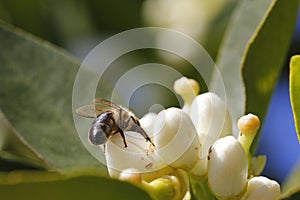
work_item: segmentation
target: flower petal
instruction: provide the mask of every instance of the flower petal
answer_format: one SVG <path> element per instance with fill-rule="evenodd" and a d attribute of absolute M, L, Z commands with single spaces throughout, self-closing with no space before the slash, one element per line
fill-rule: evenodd
<path fill-rule="evenodd" d="M 280 185 L 275 181 L 262 176 L 258 176 L 260 177 L 254 177 L 249 180 L 247 188 L 247 192 L 245 194 L 243 198 L 243 200 L 273 200 L 280 199 Z"/>
<path fill-rule="evenodd" d="M 245 188 L 247 183 L 248 169 L 248 163 L 246 154 L 243 148 L 236 138 L 232 136 L 226 136 L 226 137 L 218 139 L 213 145 L 210 150 L 208 162 L 208 180 L 210 187 L 214 193 L 216 195 L 220 197 L 237 197 L 242 193 Z"/>
<path fill-rule="evenodd" d="M 228 135 L 232 135 L 232 124 L 231 117 L 227 110 L 225 103 L 214 93 L 208 92 L 197 96 L 192 103 L 190 112 L 190 116 L 195 126 L 202 144 L 202 153 L 200 157 L 203 158 L 207 156 L 209 148 L 217 139 Z"/>
<path fill-rule="evenodd" d="M 120 172 L 128 168 L 134 168 L 142 173 L 148 173 L 156 171 L 167 166 L 162 161 L 152 145 L 143 138 L 139 133 L 133 132 L 129 132 L 125 132 L 126 142 L 127 140 L 128 147 L 125 148 L 122 138 L 120 134 L 116 134 L 110 137 L 106 143 L 105 154 L 106 161 L 108 169 L 110 176 L 116 178 L 119 176 Z"/>
<path fill-rule="evenodd" d="M 153 139 L 158 153 L 165 163 L 175 168 L 179 168 L 183 169 L 188 170 L 192 169 L 198 159 L 198 156 L 201 150 L 201 147 L 196 130 L 191 120 L 187 114 L 183 111 L 177 108 L 169 108 L 169 109 L 161 111 L 158 115 L 155 121 L 154 128 L 154 132 L 155 134 Z"/>

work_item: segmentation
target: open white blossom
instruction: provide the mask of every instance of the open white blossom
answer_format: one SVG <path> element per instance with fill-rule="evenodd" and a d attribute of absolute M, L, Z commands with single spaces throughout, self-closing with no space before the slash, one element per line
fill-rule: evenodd
<path fill-rule="evenodd" d="M 155 173 L 166 166 L 161 160 L 157 152 L 154 148 L 150 143 L 145 141 L 145 140 L 139 133 L 133 132 L 125 132 L 126 142 L 127 140 L 128 147 L 124 148 L 124 144 L 120 135 L 121 134 L 116 134 L 110 137 L 106 144 L 105 153 L 106 162 L 110 176 L 113 177 L 118 178 L 121 172 L 122 171 L 129 168 L 134 168 L 142 173 Z"/>
<path fill-rule="evenodd" d="M 165 170 L 170 166 L 174 168 L 178 168 L 188 170 L 192 169 L 198 159 L 198 156 L 201 150 L 201 147 L 196 130 L 191 120 L 187 114 L 178 108 L 171 108 L 161 111 L 158 115 L 154 114 L 148 114 L 141 119 L 141 126 L 147 131 L 151 131 L 150 137 L 154 141 L 155 146 L 148 142 L 138 133 L 126 131 L 125 135 L 128 147 L 124 149 L 124 144 L 119 133 L 110 137 L 106 144 L 105 154 L 108 170 L 111 177 L 119 177 L 120 172 L 128 168 L 135 168 L 141 173 L 155 176 Z"/>
<path fill-rule="evenodd" d="M 246 193 L 245 194 L 242 199 L 243 200 L 276 200 L 280 199 L 280 185 L 275 181 L 262 176 L 258 176 L 260 177 L 254 177 L 249 180 Z"/>
<path fill-rule="evenodd" d="M 232 136 L 228 136 L 219 139 L 212 145 L 208 158 L 208 182 L 210 187 L 215 195 L 221 198 L 231 198 L 233 199 L 239 197 L 245 189 L 247 184 L 248 168 L 247 156 L 243 148 L 236 138 Z"/>
<path fill-rule="evenodd" d="M 153 129 L 155 120 L 157 116 L 157 114 L 152 112 L 145 114 L 139 121 L 141 126 L 149 136 L 151 139 L 153 136 Z"/>

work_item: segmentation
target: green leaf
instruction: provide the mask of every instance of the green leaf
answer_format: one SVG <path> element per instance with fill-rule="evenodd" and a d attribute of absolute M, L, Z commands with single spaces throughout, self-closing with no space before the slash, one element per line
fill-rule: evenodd
<path fill-rule="evenodd" d="M 258 32 L 251 40 L 246 51 L 246 55 L 243 60 L 243 73 L 246 89 L 246 113 L 255 113 L 262 121 L 264 120 L 271 97 L 285 60 L 295 27 L 299 5 L 299 0 L 276 0 L 278 1 L 273 1 L 271 6 L 267 13 L 267 15 L 260 27 Z M 252 146 L 252 150 L 255 150 L 257 139 Z"/>
<path fill-rule="evenodd" d="M 36 167 L 41 167 L 49 169 L 84 168 L 97 168 L 103 172 L 107 169 L 93 158 L 83 146 L 78 138 L 77 132 L 74 126 L 72 115 L 72 97 L 73 83 L 79 66 L 79 62 L 56 47 L 29 34 L 23 32 L 4 23 L 0 23 L 0 58 L 1 62 L 0 73 L 0 107 L 2 114 L 0 120 L 0 158 L 29 164 Z"/>
<path fill-rule="evenodd" d="M 290 61 L 290 99 L 294 117 L 294 121 L 295 125 L 299 143 L 300 143 L 300 100 L 299 102 L 300 96 L 300 55 L 295 55 L 297 56 L 293 56 Z"/>
<path fill-rule="evenodd" d="M 281 198 L 284 200 L 299 200 L 300 198 L 300 192 L 298 192 L 292 195 L 287 198 Z"/>
<path fill-rule="evenodd" d="M 240 1 L 240 2 L 234 14 L 231 21 L 228 26 L 227 31 L 224 38 L 216 61 L 224 82 L 227 99 L 227 104 L 230 112 L 232 116 L 234 125 L 236 124 L 237 120 L 245 113 L 245 87 L 241 71 L 242 67 L 242 61 L 244 57 L 247 46 L 253 36 L 258 30 L 258 26 L 262 21 L 264 17 L 272 2 L 272 0 L 268 0 L 262 1 L 258 0 L 250 1 L 245 1 Z M 212 83 L 215 87 L 218 85 L 214 75 L 212 79 Z M 238 128 L 234 126 L 236 130 Z"/>
<path fill-rule="evenodd" d="M 292 196 L 298 194 L 299 197 L 300 191 L 300 181 L 299 183 L 300 177 L 300 161 L 292 171 L 291 171 L 289 175 L 285 181 L 282 185 L 282 198 L 287 198 Z"/>
<path fill-rule="evenodd" d="M 0 173 L 0 189 L 1 199 L 11 200 L 15 199 L 32 200 L 38 200 L 42 199 L 47 200 L 59 199 L 63 200 L 68 199 L 79 200 L 86 199 L 90 200 L 95 199 L 120 199 L 124 200 L 139 199 L 151 199 L 147 193 L 131 184 L 99 176 L 99 173 L 90 171 L 85 173 L 81 172 L 82 176 L 78 176 L 73 172 L 69 172 L 66 174 L 61 174 L 53 172 L 49 172 L 15 171 L 16 172 L 4 173 Z"/>
<path fill-rule="evenodd" d="M 270 98 L 284 60 L 294 30 L 297 14 L 298 4 L 298 0 L 263 0 L 251 0 L 253 1 L 243 0 L 238 7 L 229 25 L 218 55 L 217 64 L 220 70 L 225 85 L 227 98 L 227 103 L 235 125 L 239 118 L 246 113 L 252 112 L 257 115 L 262 121 L 265 116 Z M 218 85 L 214 75 L 212 78 L 212 85 Z M 235 126 L 235 131 L 237 134 L 237 127 Z"/>
<path fill-rule="evenodd" d="M 50 164 L 44 161 L 26 144 L 24 140 L 17 135 L 16 132 L 6 118 L 0 109 L 0 154 L 1 162 L 0 160 L 2 170 L 8 170 L 13 162 L 13 166 L 17 166 L 15 164 L 29 165 L 30 166 L 36 168 L 44 167 L 45 168 L 50 168 Z"/>

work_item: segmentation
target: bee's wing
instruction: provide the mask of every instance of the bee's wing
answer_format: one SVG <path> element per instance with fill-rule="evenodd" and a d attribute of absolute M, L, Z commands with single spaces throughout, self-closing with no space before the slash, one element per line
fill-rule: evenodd
<path fill-rule="evenodd" d="M 87 105 L 80 107 L 76 109 L 76 113 L 81 116 L 89 118 L 95 118 L 101 113 L 97 113 L 97 112 L 94 107 L 93 105 Z"/>
<path fill-rule="evenodd" d="M 108 100 L 104 99 L 96 98 L 98 99 L 94 99 L 93 104 L 94 102 L 94 106 L 96 111 L 101 113 L 109 111 L 111 112 L 118 113 L 121 108 L 120 106 Z"/>

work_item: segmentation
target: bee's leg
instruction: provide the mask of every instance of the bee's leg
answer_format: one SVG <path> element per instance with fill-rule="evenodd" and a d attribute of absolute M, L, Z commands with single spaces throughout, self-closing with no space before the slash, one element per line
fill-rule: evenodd
<path fill-rule="evenodd" d="M 119 130 L 120 134 L 123 139 L 123 142 L 125 146 L 126 149 L 127 146 L 127 142 L 126 141 L 124 132 L 120 129 Z"/>
<path fill-rule="evenodd" d="M 125 148 L 128 146 L 126 141 L 124 131 L 123 133 L 122 129 L 119 128 L 118 130 L 113 133 L 113 134 L 120 133 L 121 137 L 122 137 Z"/>
<path fill-rule="evenodd" d="M 133 122 L 139 126 L 140 126 L 140 125 L 139 121 L 132 116 L 130 118 Z"/>
<path fill-rule="evenodd" d="M 138 120 L 132 116 L 130 116 L 130 117 L 127 121 L 125 125 L 125 127 L 128 127 L 130 121 L 132 120 L 134 123 L 135 124 L 138 126 L 140 126 L 140 124 Z"/>
<path fill-rule="evenodd" d="M 141 126 L 139 120 L 135 120 L 137 125 L 140 126 Z"/>
<path fill-rule="evenodd" d="M 155 145 L 153 143 L 150 138 L 142 128 L 140 125 L 139 121 L 132 116 L 130 118 L 126 123 L 126 127 L 127 127 L 131 119 L 136 125 L 136 128 L 141 135 L 145 138 L 147 142 L 150 142 L 154 147 Z"/>

